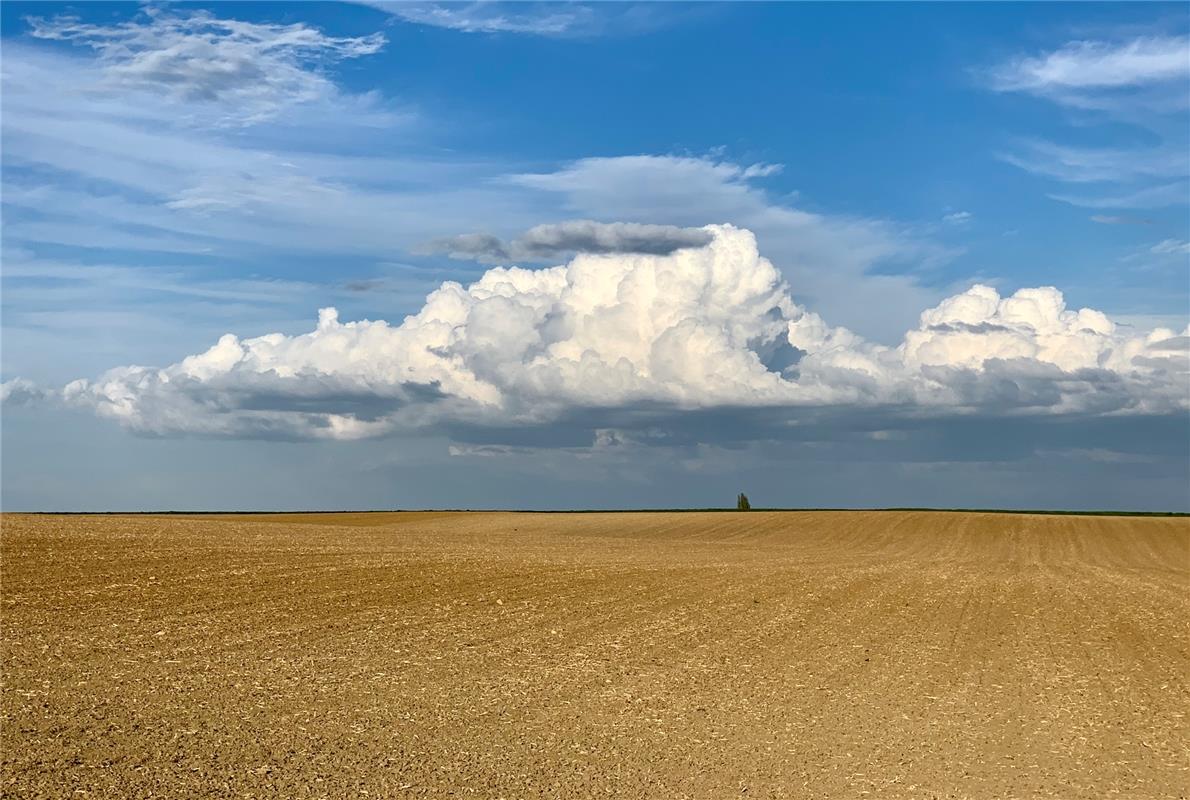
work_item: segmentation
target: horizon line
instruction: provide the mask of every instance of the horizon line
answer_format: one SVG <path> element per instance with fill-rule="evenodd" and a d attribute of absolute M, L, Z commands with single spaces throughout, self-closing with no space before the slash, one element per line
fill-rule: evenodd
<path fill-rule="evenodd" d="M 892 507 L 756 507 L 746 510 L 729 507 L 614 508 L 536 509 L 504 508 L 402 508 L 380 509 L 272 510 L 164 510 L 12 511 L 0 510 L 0 514 L 15 514 L 61 516 L 117 516 L 140 515 L 145 516 L 250 515 L 385 514 L 404 513 L 499 513 L 554 514 L 641 513 L 681 513 L 826 512 L 894 512 L 918 511 L 942 513 L 976 513 L 1038 515 L 1189 517 L 1190 511 L 1148 510 L 1117 510 L 1101 509 L 1083 510 L 1065 509 L 953 508 L 918 506 L 896 506 Z"/>

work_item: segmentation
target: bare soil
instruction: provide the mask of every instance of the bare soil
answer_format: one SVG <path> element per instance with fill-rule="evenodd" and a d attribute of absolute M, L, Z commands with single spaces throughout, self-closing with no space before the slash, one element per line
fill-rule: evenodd
<path fill-rule="evenodd" d="M 1185 798 L 1190 780 L 1187 668 L 1190 594 L 1190 519 L 923 512 L 560 514 L 496 513 L 169 517 L 61 517 L 6 515 L 1 519 L 3 684 L 0 700 L 0 792 L 11 798 L 353 797 L 928 798 Z"/>

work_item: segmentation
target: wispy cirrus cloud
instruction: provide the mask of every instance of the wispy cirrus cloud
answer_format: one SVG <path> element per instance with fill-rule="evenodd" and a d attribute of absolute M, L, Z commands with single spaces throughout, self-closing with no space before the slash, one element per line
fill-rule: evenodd
<path fill-rule="evenodd" d="M 1096 223 L 1108 225 L 1153 225 L 1153 220 L 1144 218 L 1118 215 L 1107 215 L 1097 214 L 1091 216 L 1090 220 Z"/>
<path fill-rule="evenodd" d="M 29 18 L 31 37 L 67 42 L 95 50 L 101 78 L 87 87 L 92 91 L 145 92 L 188 104 L 210 107 L 226 122 L 249 123 L 272 118 L 289 106 L 326 99 L 339 91 L 320 68 L 329 62 L 377 54 L 387 42 L 382 32 L 360 37 L 333 37 L 300 22 L 288 25 L 249 22 L 217 17 L 205 11 L 177 12 L 150 7 L 137 19 L 111 25 L 88 24 L 74 17 Z"/>
<path fill-rule="evenodd" d="M 1050 192 L 1051 198 L 1089 208 L 1153 208 L 1190 203 L 1190 140 L 1187 113 L 1190 108 L 1190 36 L 1156 34 L 1107 40 L 1076 40 L 1042 54 L 1012 58 L 983 74 L 989 87 L 999 92 L 1029 94 L 1085 116 L 1084 125 L 1092 130 L 1096 122 L 1122 123 L 1144 129 L 1146 137 L 1157 142 L 1143 147 L 1100 147 L 1065 144 L 1037 139 L 1019 141 L 999 154 L 1001 160 L 1039 176 L 1066 184 L 1099 184 L 1078 192 Z"/>
<path fill-rule="evenodd" d="M 1184 92 L 1185 82 L 1190 72 L 1190 36 L 1151 35 L 1118 41 L 1084 40 L 1071 41 L 1056 49 L 1039 55 L 1016 57 L 990 70 L 991 85 L 999 91 L 1030 93 L 1064 104 L 1087 109 L 1112 110 L 1124 108 L 1131 104 L 1141 104 L 1160 110 L 1186 107 L 1190 100 Z M 1156 96 L 1150 90 L 1160 86 L 1162 102 L 1154 104 Z"/>
<path fill-rule="evenodd" d="M 1074 147 L 1042 140 L 1021 140 L 1013 150 L 1000 154 L 1001 160 L 1033 173 L 1068 183 L 1125 183 L 1187 175 L 1190 163 L 1185 153 L 1173 148 L 1141 150 L 1135 149 Z"/>
<path fill-rule="evenodd" d="M 12 41 L 5 43 L 3 99 L 5 242 L 32 250 L 46 246 L 224 258 L 325 253 L 390 256 L 428 236 L 451 234 L 450 212 L 469 209 L 478 216 L 517 218 L 500 190 L 482 186 L 482 177 L 499 169 L 489 164 L 393 153 L 359 155 L 377 136 L 408 136 L 407 119 L 339 90 L 316 101 L 287 108 L 282 116 L 261 125 L 242 118 L 236 128 L 191 125 L 196 116 L 222 112 L 204 100 L 150 101 L 140 91 L 111 89 L 98 94 L 87 89 L 94 61 Z M 478 187 L 464 186 L 479 173 Z"/>
<path fill-rule="evenodd" d="M 1118 193 L 1095 195 L 1086 194 L 1052 193 L 1050 197 L 1072 205 L 1088 208 L 1111 209 L 1123 208 L 1134 209 L 1146 209 L 1188 204 L 1190 200 L 1190 184 L 1184 180 Z"/>
<path fill-rule="evenodd" d="M 1190 242 L 1177 239 L 1169 238 L 1157 243 L 1150 248 L 1151 253 L 1159 255 L 1190 255 Z"/>
<path fill-rule="evenodd" d="M 631 34 L 647 32 L 665 24 L 670 15 L 659 4 L 626 3 L 488 2 L 402 2 L 398 0 L 364 0 L 364 4 L 379 9 L 407 23 L 451 30 L 468 34 L 505 34 L 537 36 L 555 38 L 578 38 L 614 34 Z"/>
<path fill-rule="evenodd" d="M 452 3 L 417 2 L 386 2 L 379 0 L 368 4 L 410 23 L 449 29 L 467 33 L 505 33 L 553 36 L 571 35 L 593 23 L 596 15 L 590 7 L 578 3 L 570 4 L 526 3 L 502 4 L 490 2 Z"/>

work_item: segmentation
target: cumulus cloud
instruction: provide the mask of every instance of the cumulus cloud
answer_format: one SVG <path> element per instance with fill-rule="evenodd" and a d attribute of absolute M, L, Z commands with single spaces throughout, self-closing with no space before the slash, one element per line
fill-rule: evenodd
<path fill-rule="evenodd" d="M 140 19 L 112 25 L 88 24 L 75 17 L 29 18 L 32 36 L 43 39 L 65 41 L 94 49 L 103 78 L 99 87 L 119 91 L 149 92 L 184 102 L 210 104 L 237 122 L 255 122 L 272 117 L 285 107 L 335 95 L 335 85 L 320 72 L 320 66 L 334 60 L 355 58 L 380 52 L 387 40 L 380 32 L 360 37 L 332 37 L 302 23 L 283 25 L 218 18 L 206 12 L 174 13 L 148 8 Z"/>
<path fill-rule="evenodd" d="M 423 252 L 443 252 L 453 258 L 472 260 L 488 263 L 500 263 L 518 260 L 535 261 L 549 259 L 570 253 L 592 253 L 599 254 L 632 253 L 666 255 L 684 248 L 704 246 L 712 240 L 711 234 L 702 229 L 635 223 L 602 223 L 589 220 L 573 220 L 559 223 L 538 225 L 529 230 L 522 236 L 508 243 L 490 234 L 472 233 L 435 240 L 422 247 Z"/>
<path fill-rule="evenodd" d="M 586 413 L 591 429 L 613 429 L 595 412 L 648 412 L 663 419 L 710 409 L 752 409 L 772 426 L 788 425 L 790 409 L 887 409 L 910 414 L 1092 414 L 1167 413 L 1188 407 L 1187 333 L 1161 329 L 1139 337 L 1125 332 L 1098 310 L 1069 310 L 1056 288 L 1023 289 L 1006 298 L 980 284 L 927 310 L 898 346 L 876 345 L 797 306 L 780 272 L 758 252 L 752 233 L 727 225 L 705 227 L 710 243 L 665 254 L 580 254 L 566 264 L 546 269 L 493 268 L 468 287 L 448 281 L 429 296 L 420 311 L 394 326 L 382 321 L 340 322 L 334 309 L 323 309 L 315 330 L 298 336 L 222 337 L 213 348 L 161 369 L 126 367 L 67 385 L 64 398 L 143 433 L 348 439 L 382 435 L 393 431 L 453 426 L 533 428 Z"/>
<path fill-rule="evenodd" d="M 960 226 L 969 223 L 973 218 L 973 214 L 966 211 L 957 211 L 959 212 L 948 213 L 941 218 L 943 222 L 950 225 Z"/>

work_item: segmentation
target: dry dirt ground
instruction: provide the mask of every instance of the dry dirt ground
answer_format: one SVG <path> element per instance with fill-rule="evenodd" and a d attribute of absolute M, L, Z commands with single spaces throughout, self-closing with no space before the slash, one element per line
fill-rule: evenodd
<path fill-rule="evenodd" d="M 3 673 L 0 789 L 11 798 L 287 797 L 1024 798 L 1186 798 L 1190 781 L 1187 669 L 1190 572 L 1190 519 L 912 512 L 533 514 L 491 513 L 177 517 L 64 517 L 5 515 L 2 520 Z"/>

